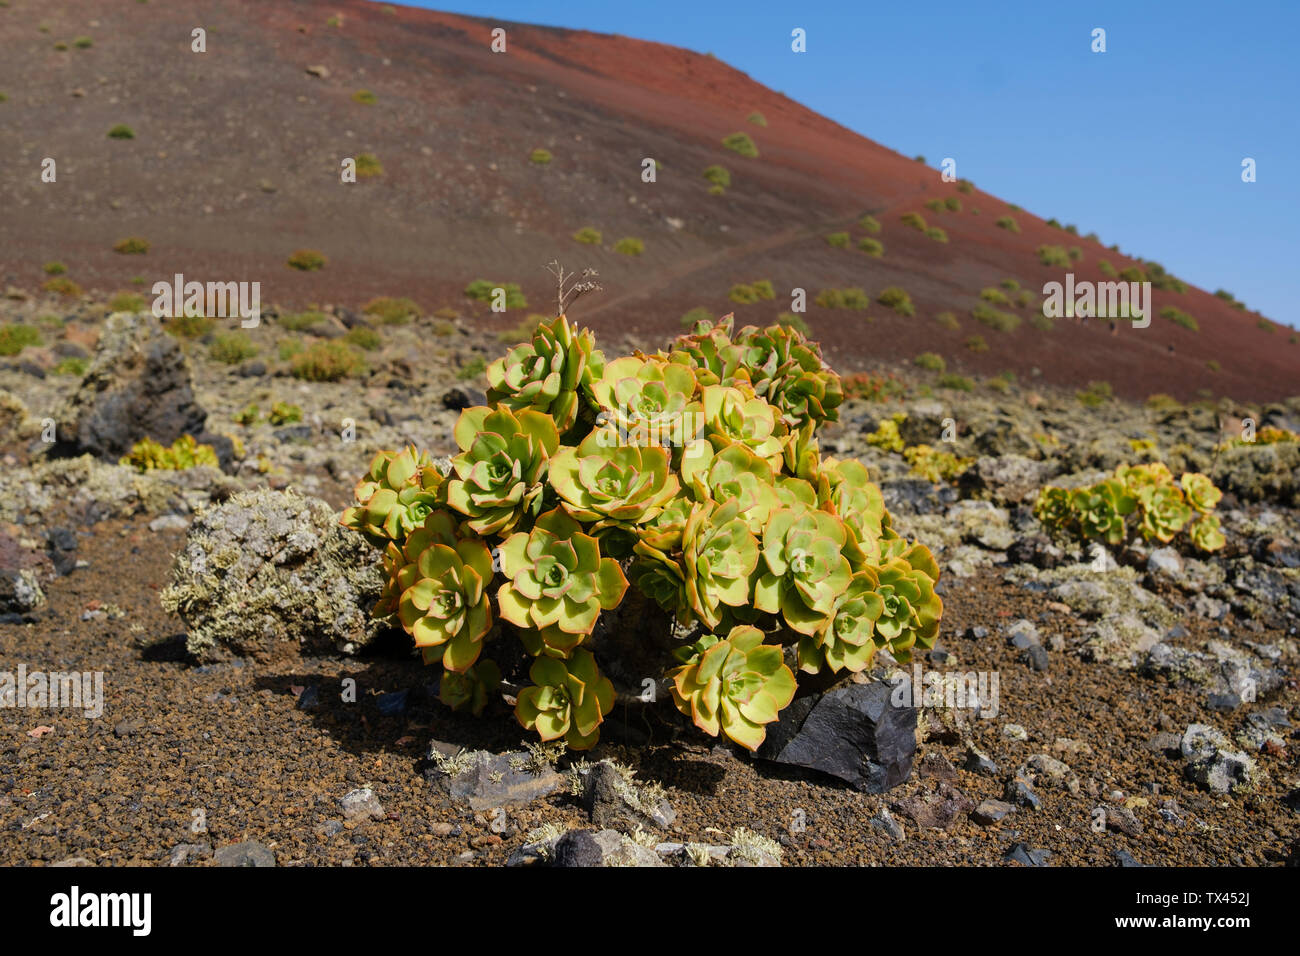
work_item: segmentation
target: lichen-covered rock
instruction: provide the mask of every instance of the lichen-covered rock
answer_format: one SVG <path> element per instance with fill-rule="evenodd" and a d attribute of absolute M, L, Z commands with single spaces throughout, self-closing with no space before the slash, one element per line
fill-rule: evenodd
<path fill-rule="evenodd" d="M 1204 652 L 1162 642 L 1153 645 L 1141 669 L 1143 675 L 1167 682 L 1175 686 L 1198 688 L 1204 695 L 1208 708 L 1219 711 L 1230 711 L 1274 692 L 1282 686 L 1285 676 L 1282 672 L 1251 652 L 1219 641 L 1208 641 Z"/>
<path fill-rule="evenodd" d="M 1002 504 L 1015 504 L 1032 501 L 1054 470 L 1051 463 L 1038 461 L 1019 455 L 1007 455 L 999 457 L 982 456 L 961 476 L 960 483 L 963 490 L 977 497 L 987 497 Z"/>
<path fill-rule="evenodd" d="M 1294 506 L 1300 504 L 1300 484 L 1295 477 L 1300 470 L 1300 442 L 1278 442 L 1269 444 L 1247 444 L 1230 446 L 1222 452 L 1214 472 L 1215 481 L 1220 488 L 1236 495 L 1244 501 L 1266 500 Z"/>
<path fill-rule="evenodd" d="M 215 468 L 204 466 L 178 471 L 157 471 L 141 473 L 129 468 L 100 461 L 89 455 L 73 458 L 37 459 L 30 466 L 0 470 L 0 521 L 33 525 L 49 525 L 58 518 L 71 516 L 87 524 L 108 518 L 120 518 L 140 514 L 153 515 L 188 511 L 214 497 L 226 496 L 238 488 L 238 483 Z"/>
<path fill-rule="evenodd" d="M 215 446 L 219 458 L 227 462 L 231 455 L 230 439 L 205 434 L 207 414 L 194 397 L 190 365 L 175 337 L 166 334 L 157 320 L 149 313 L 115 313 L 106 320 L 92 363 L 83 380 L 56 415 L 57 431 L 56 454 L 88 453 L 112 462 L 129 452 L 134 442 L 147 437 L 168 446 L 187 433 Z"/>
<path fill-rule="evenodd" d="M 0 614 L 18 614 L 27 613 L 45 603 L 45 597 L 35 573 L 31 569 L 0 569 Z"/>
<path fill-rule="evenodd" d="M 28 539 L 16 538 L 0 527 L 0 616 L 16 615 L 20 617 L 27 615 L 45 603 L 45 596 L 41 586 L 42 580 L 47 582 L 53 577 L 54 569 L 49 558 L 43 553 L 36 549 L 36 543 Z"/>
<path fill-rule="evenodd" d="M 287 492 L 259 490 L 240 494 L 197 515 L 173 569 L 173 583 L 161 594 L 164 609 L 178 613 L 188 626 L 187 648 L 198 658 L 215 658 L 231 653 L 269 659 L 298 653 L 355 652 L 375 638 L 381 627 L 370 614 L 384 583 L 376 552 L 360 536 L 342 529 L 333 510 L 324 501 Z"/>
<path fill-rule="evenodd" d="M 1182 755 L 1187 762 L 1186 771 L 1188 778 L 1203 788 L 1215 793 L 1238 793 L 1252 789 L 1259 782 L 1256 761 L 1242 752 L 1233 750 L 1231 743 L 1225 735 L 1213 727 L 1203 724 L 1190 724 L 1185 732 L 1180 747 Z"/>
<path fill-rule="evenodd" d="M 7 444 L 32 437 L 39 432 L 39 424 L 31 419 L 27 406 L 18 398 L 8 391 L 0 390 L 0 444 Z"/>

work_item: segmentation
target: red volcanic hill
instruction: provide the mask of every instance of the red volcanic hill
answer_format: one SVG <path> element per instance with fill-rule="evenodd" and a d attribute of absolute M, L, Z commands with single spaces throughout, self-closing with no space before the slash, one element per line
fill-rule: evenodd
<path fill-rule="evenodd" d="M 1285 330 L 1196 288 L 1154 291 L 1156 313 L 1172 307 L 1194 318 L 1199 332 L 1158 316 L 1147 329 L 1120 328 L 1113 337 L 1104 321 L 1044 323 L 1038 308 L 1044 282 L 1062 280 L 1066 267 L 1041 264 L 1039 246 L 1077 247 L 1076 280 L 1107 281 L 1101 261 L 1120 271 L 1141 261 L 1055 228 L 980 190 L 941 181 L 940 173 L 843 128 L 706 55 L 623 37 L 473 18 L 353 0 L 105 2 L 99 0 L 25 0 L 0 9 L 0 155 L 0 276 L 30 290 L 44 282 L 42 263 L 61 260 L 80 285 L 106 293 L 183 274 L 199 281 L 261 281 L 263 302 L 359 304 L 377 295 L 411 296 L 428 309 L 466 306 L 462 291 L 473 279 L 519 283 L 536 313 L 554 302 L 547 262 L 597 269 L 605 291 L 576 305 L 571 316 L 608 334 L 633 333 L 655 342 L 677 331 L 681 314 L 696 306 L 763 324 L 790 308 L 790 289 L 807 290 L 806 322 L 841 372 L 936 351 L 967 375 L 1012 371 L 1064 385 L 1103 379 L 1130 397 L 1165 391 L 1187 399 L 1199 390 L 1265 400 L 1295 393 L 1300 379 L 1300 349 Z M 1031 293 L 1026 304 L 984 304 L 1019 318 L 1007 332 L 978 321 L 980 293 L 1010 279 Z M 822 289 L 863 288 L 873 301 L 867 312 L 816 305 Z M 382 175 L 340 183 L 340 161 L 364 153 L 378 159 Z M 319 250 L 329 261 L 319 272 L 295 272 L 285 260 L 300 248 Z M 878 219 L 884 255 L 876 258 L 858 249 L 866 213 Z M 916 312 L 906 317 L 874 300 L 891 285 L 907 290 Z M 769 279 L 776 298 L 736 305 L 731 289 Z M 721 143 L 737 131 L 753 138 L 758 157 L 744 157 Z M 899 220 L 911 211 L 947 233 L 943 243 Z M 730 187 L 717 196 L 702 173 L 716 164 L 730 172 Z M 149 240 L 144 256 L 116 254 L 112 245 L 130 235 Z M 572 236 L 585 226 L 601 231 L 600 245 L 579 244 Z M 481 320 L 511 327 L 527 313 L 498 316 L 480 311 Z M 614 251 L 622 237 L 642 240 L 640 256 Z M 56 159 L 57 182 L 40 181 L 42 159 Z M 489 48 L 495 27 L 506 29 L 506 53 Z M 206 53 L 191 50 L 194 28 L 206 29 Z M 656 182 L 642 182 L 644 159 L 659 163 Z M 935 200 L 959 199 L 960 211 L 925 208 Z M 134 139 L 109 138 L 116 124 L 130 126 Z M 847 249 L 826 242 L 836 231 L 850 234 Z M 530 160 L 535 148 L 550 151 L 548 164 Z M 996 225 L 1008 215 L 1020 232 Z M 979 335 L 987 350 L 967 347 Z"/>

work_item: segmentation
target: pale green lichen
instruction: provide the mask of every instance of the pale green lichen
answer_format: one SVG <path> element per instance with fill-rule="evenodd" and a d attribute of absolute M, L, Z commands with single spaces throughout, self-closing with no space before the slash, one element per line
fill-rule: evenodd
<path fill-rule="evenodd" d="M 777 842 L 740 826 L 733 832 L 731 840 L 731 857 L 756 865 L 761 865 L 772 862 L 778 863 L 782 860 L 783 849 Z"/>
<path fill-rule="evenodd" d="M 430 758 L 440 772 L 448 776 L 457 776 L 473 769 L 477 763 L 477 752 L 462 749 L 450 757 L 433 748 L 430 752 Z"/>
<path fill-rule="evenodd" d="M 179 614 L 188 626 L 187 649 L 198 658 L 211 658 L 226 650 L 265 659 L 301 649 L 319 653 L 354 652 L 372 640 L 382 626 L 369 615 L 383 585 L 376 553 L 360 538 L 339 526 L 333 510 L 323 501 L 286 492 L 260 490 L 243 493 L 198 515 L 173 569 L 173 583 L 162 594 L 163 609 Z"/>
<path fill-rule="evenodd" d="M 552 769 L 567 750 L 567 743 L 562 739 L 546 743 L 535 741 L 526 744 L 526 753 L 516 755 L 510 758 L 509 768 L 516 772 L 527 772 L 537 776 L 549 769 Z"/>

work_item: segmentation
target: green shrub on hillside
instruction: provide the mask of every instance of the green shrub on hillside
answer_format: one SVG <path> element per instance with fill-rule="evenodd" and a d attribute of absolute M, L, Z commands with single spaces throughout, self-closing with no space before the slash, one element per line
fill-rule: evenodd
<path fill-rule="evenodd" d="M 752 139 L 747 133 L 737 132 L 725 137 L 722 142 L 725 147 L 745 157 L 754 158 L 758 157 L 758 151 Z"/>

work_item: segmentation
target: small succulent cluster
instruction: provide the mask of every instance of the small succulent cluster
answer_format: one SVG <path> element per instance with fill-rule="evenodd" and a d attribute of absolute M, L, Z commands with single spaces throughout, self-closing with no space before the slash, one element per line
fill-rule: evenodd
<path fill-rule="evenodd" d="M 616 695 L 597 658 L 609 648 L 593 635 L 600 615 L 618 608 L 633 585 L 647 604 L 662 610 L 665 635 L 684 634 L 665 662 L 675 705 L 701 729 L 755 749 L 796 691 L 796 673 L 861 671 L 881 648 L 905 662 L 914 646 L 932 647 L 943 608 L 934 586 L 940 572 L 929 550 L 894 533 L 880 492 L 860 462 L 821 456 L 815 432 L 823 422 L 836 420 L 844 391 L 815 344 L 787 326 L 734 328 L 732 317 L 699 323 L 664 351 L 605 360 L 591 333 L 560 315 L 486 368 L 489 406 L 465 409 L 453 432 L 460 453 L 441 466 L 415 448 L 377 454 L 341 521 L 381 549 L 388 582 L 375 613 L 404 627 L 427 662 L 443 665 L 442 701 L 478 713 L 493 699 L 507 668 L 522 679 L 517 650 L 490 654 L 493 644 L 512 636 L 532 660 L 529 685 L 516 692 L 515 717 L 544 741 L 563 740 L 575 750 L 593 746 Z"/>
<path fill-rule="evenodd" d="M 1221 549 L 1225 543 L 1218 517 L 1213 512 L 1223 494 L 1210 479 L 1201 473 L 1184 473 L 1177 482 L 1164 463 L 1118 466 L 1114 476 L 1092 485 L 1071 490 L 1054 486 L 1042 488 L 1035 504 L 1035 514 L 1048 528 L 1088 540 L 1101 540 L 1114 547 L 1125 542 L 1135 528 L 1145 541 L 1168 544 L 1181 532 L 1186 532 L 1188 538 L 1199 551 L 1211 552 Z"/>
<path fill-rule="evenodd" d="M 129 453 L 119 460 L 119 464 L 133 467 L 141 472 L 156 470 L 182 470 L 202 465 L 219 467 L 219 460 L 212 446 L 198 443 L 193 436 L 184 433 L 169 447 L 146 437 L 133 445 Z"/>
<path fill-rule="evenodd" d="M 1242 438 L 1233 439 L 1220 445 L 1219 450 L 1231 447 L 1246 445 L 1269 445 L 1279 443 L 1300 441 L 1300 435 L 1287 429 L 1273 426 L 1262 426 L 1250 439 Z"/>

